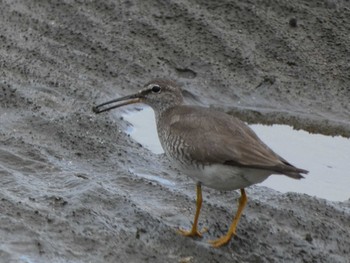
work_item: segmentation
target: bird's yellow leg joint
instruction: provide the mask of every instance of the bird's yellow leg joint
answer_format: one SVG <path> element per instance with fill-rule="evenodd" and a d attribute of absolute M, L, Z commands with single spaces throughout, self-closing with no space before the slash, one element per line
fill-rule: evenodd
<path fill-rule="evenodd" d="M 201 184 L 199 183 L 197 183 L 196 188 L 197 193 L 196 206 L 196 211 L 193 224 L 191 229 L 192 230 L 188 231 L 181 229 L 178 230 L 179 233 L 185 236 L 193 237 L 198 236 L 198 237 L 202 237 L 202 233 L 197 229 L 198 223 L 198 221 L 202 204 L 203 199 L 202 198 L 202 193 Z M 201 232 L 206 232 L 207 230 L 206 228 L 205 230 Z"/>
<path fill-rule="evenodd" d="M 226 235 L 225 235 L 218 239 L 210 241 L 209 242 L 212 246 L 217 248 L 222 246 L 226 244 L 231 240 L 232 236 L 236 234 L 236 228 L 240 219 L 242 213 L 246 205 L 247 201 L 247 197 L 244 189 L 240 189 L 241 193 L 241 196 L 239 202 L 239 206 L 235 216 L 231 225 Z"/>

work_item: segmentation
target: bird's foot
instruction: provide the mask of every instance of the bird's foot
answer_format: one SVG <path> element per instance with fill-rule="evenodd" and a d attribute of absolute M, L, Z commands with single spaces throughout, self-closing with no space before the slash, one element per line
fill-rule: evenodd
<path fill-rule="evenodd" d="M 197 228 L 192 228 L 190 231 L 186 230 L 180 228 L 180 229 L 177 230 L 178 233 L 184 236 L 189 237 L 202 237 L 203 233 L 207 232 L 208 230 L 209 229 L 205 228 L 201 231 L 198 231 Z"/>
<path fill-rule="evenodd" d="M 227 244 L 231 239 L 234 234 L 235 233 L 230 234 L 232 233 L 227 233 L 227 234 L 219 238 L 214 240 L 210 240 L 209 243 L 213 246 L 211 247 L 217 248 Z"/>

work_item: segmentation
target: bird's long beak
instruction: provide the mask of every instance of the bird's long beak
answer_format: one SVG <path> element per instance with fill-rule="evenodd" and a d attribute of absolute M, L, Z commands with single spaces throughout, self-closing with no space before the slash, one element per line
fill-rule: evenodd
<path fill-rule="evenodd" d="M 93 112 L 97 114 L 116 108 L 130 104 L 139 103 L 137 102 L 142 102 L 142 95 L 139 93 L 135 93 L 137 94 L 134 94 L 111 100 L 101 104 L 97 105 L 92 108 Z M 114 103 L 119 103 L 118 104 L 115 105 L 109 106 L 106 106 Z M 117 102 L 122 102 L 120 103 Z"/>

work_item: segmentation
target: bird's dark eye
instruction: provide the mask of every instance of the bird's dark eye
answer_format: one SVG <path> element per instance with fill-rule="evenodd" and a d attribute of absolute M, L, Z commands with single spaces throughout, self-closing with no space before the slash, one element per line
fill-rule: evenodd
<path fill-rule="evenodd" d="M 161 89 L 160 86 L 156 85 L 153 85 L 151 90 L 153 91 L 151 92 L 158 93 L 159 93 Z"/>

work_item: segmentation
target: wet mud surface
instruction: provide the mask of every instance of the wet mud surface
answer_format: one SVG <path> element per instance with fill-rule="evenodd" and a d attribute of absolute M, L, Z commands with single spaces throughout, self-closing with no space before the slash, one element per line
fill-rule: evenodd
<path fill-rule="evenodd" d="M 281 1 L 277 3 L 262 1 L 113 1 L 1 1 L 0 16 L 0 68 L 0 262 L 350 262 L 350 202 L 332 202 L 296 193 L 281 194 L 264 187 L 255 186 L 247 189 L 249 201 L 238 228 L 236 237 L 225 248 L 213 249 L 206 242 L 225 233 L 237 208 L 238 192 L 221 192 L 205 188 L 200 225 L 209 229 L 202 239 L 184 238 L 176 233 L 177 227 L 190 228 L 195 208 L 195 188 L 193 182 L 174 168 L 163 155 L 155 155 L 134 141 L 125 133 L 126 123 L 117 112 L 95 116 L 90 109 L 94 104 L 135 91 L 154 77 L 168 77 L 176 80 L 208 106 L 221 108 L 251 122 L 286 123 L 319 133 L 349 136 L 350 62 L 350 4 L 346 1 Z M 135 170 L 152 176 L 141 177 Z"/>

